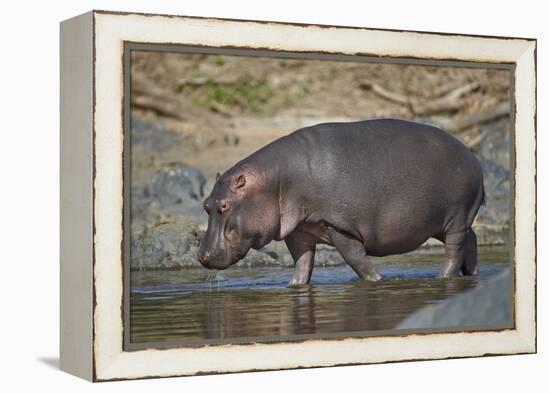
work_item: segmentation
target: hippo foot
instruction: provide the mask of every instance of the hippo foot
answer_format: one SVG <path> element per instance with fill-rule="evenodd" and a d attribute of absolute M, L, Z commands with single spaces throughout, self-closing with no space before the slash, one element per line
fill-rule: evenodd
<path fill-rule="evenodd" d="M 360 277 L 362 280 L 374 282 L 382 280 L 382 276 L 377 272 L 370 272 L 372 273 L 365 274 L 361 274 Z"/>
<path fill-rule="evenodd" d="M 287 286 L 289 288 L 297 288 L 310 286 L 309 282 L 305 282 L 295 281 L 294 279 L 290 281 Z"/>
<path fill-rule="evenodd" d="M 382 277 L 375 268 L 369 260 L 365 260 L 361 262 L 354 264 L 349 263 L 356 273 L 361 279 L 361 280 L 374 282 L 382 280 Z"/>
<path fill-rule="evenodd" d="M 309 285 L 311 275 L 311 271 L 307 271 L 303 272 L 304 271 L 296 270 L 292 278 L 290 280 L 288 284 L 288 287 L 301 287 Z"/>
<path fill-rule="evenodd" d="M 440 279 L 449 278 L 458 277 L 459 275 L 458 273 L 452 272 L 441 272 L 435 277 Z"/>
<path fill-rule="evenodd" d="M 476 266 L 473 271 L 468 274 L 469 273 L 464 274 L 467 275 L 478 276 L 479 274 L 479 268 L 480 267 Z"/>
<path fill-rule="evenodd" d="M 460 272 L 439 272 L 437 276 L 437 278 L 448 278 L 457 277 L 461 276 Z M 462 275 L 465 276 L 478 276 L 479 274 L 479 269 L 477 266 L 472 270 L 474 271 L 468 271 L 463 268 L 462 271 Z"/>
<path fill-rule="evenodd" d="M 460 270 L 459 265 L 453 262 L 447 261 L 445 261 L 441 266 L 440 270 L 437 276 L 437 278 L 447 278 L 458 277 L 460 274 Z"/>

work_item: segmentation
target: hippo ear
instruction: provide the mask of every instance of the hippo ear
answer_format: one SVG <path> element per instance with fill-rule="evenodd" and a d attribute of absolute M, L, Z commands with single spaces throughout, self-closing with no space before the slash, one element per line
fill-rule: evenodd
<path fill-rule="evenodd" d="M 219 172 L 217 172 L 215 180 L 215 182 L 219 182 L 218 181 L 221 176 Z"/>
<path fill-rule="evenodd" d="M 244 174 L 239 174 L 234 180 L 232 187 L 232 189 L 234 192 L 240 189 L 245 186 L 246 182 L 246 179 Z"/>

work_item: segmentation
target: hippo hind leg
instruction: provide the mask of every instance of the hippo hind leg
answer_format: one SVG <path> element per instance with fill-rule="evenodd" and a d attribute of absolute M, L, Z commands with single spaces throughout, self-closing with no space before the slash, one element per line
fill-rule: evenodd
<path fill-rule="evenodd" d="M 382 279 L 381 275 L 377 272 L 372 263 L 369 259 L 365 248 L 362 242 L 338 231 L 330 227 L 329 232 L 330 238 L 334 246 L 344 259 L 352 268 L 360 278 L 370 281 L 378 281 Z"/>
<path fill-rule="evenodd" d="M 443 239 L 444 243 L 446 260 L 441 265 L 438 277 L 442 278 L 458 276 L 464 261 L 464 254 L 465 232 L 463 229 L 462 231 L 446 233 Z"/>
<path fill-rule="evenodd" d="M 445 250 L 446 260 L 441 266 L 438 277 L 451 277 L 458 276 L 460 272 L 465 275 L 475 275 L 478 273 L 477 260 L 477 239 L 474 231 L 470 227 L 464 230 L 447 233 L 443 236 L 436 237 L 445 243 Z"/>
<path fill-rule="evenodd" d="M 475 232 L 470 227 L 466 234 L 465 240 L 464 251 L 464 261 L 461 270 L 464 276 L 471 275 L 478 275 L 479 271 L 478 267 L 477 248 L 477 238 Z"/>

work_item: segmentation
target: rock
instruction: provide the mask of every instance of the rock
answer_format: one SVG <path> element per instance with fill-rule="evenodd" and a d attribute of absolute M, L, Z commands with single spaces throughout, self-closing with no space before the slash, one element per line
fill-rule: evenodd
<path fill-rule="evenodd" d="M 175 144 L 181 141 L 181 137 L 176 133 L 172 131 L 152 125 L 133 117 L 131 121 L 132 126 L 131 135 L 131 139 L 132 147 L 138 145 L 146 149 L 163 150 L 170 148 Z"/>
<path fill-rule="evenodd" d="M 510 167 L 510 121 L 508 117 L 499 120 L 481 125 L 478 133 L 481 135 L 485 135 L 478 148 L 478 152 L 482 159 L 494 162 L 499 165 L 508 170 Z"/>
<path fill-rule="evenodd" d="M 204 197 L 204 193 L 203 189 L 206 182 L 205 178 L 200 171 L 182 164 L 175 164 L 157 171 L 154 175 L 152 181 L 152 195 L 163 205 L 180 204 L 187 200 L 194 200 L 197 204 Z"/>
<path fill-rule="evenodd" d="M 316 248 L 315 259 L 315 263 L 321 266 L 334 266 L 346 263 L 345 262 L 342 256 L 337 252 L 335 248 L 324 244 L 319 244 Z"/>
<path fill-rule="evenodd" d="M 509 171 L 497 163 L 490 161 L 481 159 L 480 161 L 483 173 L 486 203 L 481 206 L 474 222 L 473 227 L 477 235 L 478 245 L 502 245 L 507 244 L 509 240 L 510 198 L 510 175 Z"/>
<path fill-rule="evenodd" d="M 480 209 L 477 219 L 478 224 L 508 226 L 510 211 L 510 175 L 509 171 L 500 165 L 494 162 L 485 160 L 481 160 L 481 166 L 483 171 L 486 203 Z"/>
<path fill-rule="evenodd" d="M 202 205 L 206 180 L 199 170 L 182 164 L 173 164 L 156 171 L 149 181 L 143 181 L 132 186 L 132 225 L 137 224 L 153 225 L 167 220 L 182 219 L 189 219 L 198 224 L 206 224 L 207 216 L 203 210 Z"/>
<path fill-rule="evenodd" d="M 416 312 L 397 325 L 395 329 L 443 328 L 456 327 L 489 326 L 512 326 L 513 307 L 512 302 L 512 282 L 510 268 L 484 282 L 479 284 L 475 288 L 450 298 L 440 303 L 426 307 Z"/>
<path fill-rule="evenodd" d="M 253 250 L 255 249 L 250 249 L 246 256 L 236 264 L 238 265 L 236 266 L 247 267 L 269 266 L 272 265 L 281 265 L 279 261 L 272 256 L 265 252 L 259 251 Z"/>
<path fill-rule="evenodd" d="M 509 243 L 509 225 L 487 225 L 476 223 L 474 223 L 474 228 L 476 232 L 478 242 L 478 246 L 481 245 L 486 246 L 501 245 L 505 245 Z"/>
<path fill-rule="evenodd" d="M 178 147 L 185 138 L 179 133 L 168 130 L 160 126 L 150 124 L 136 118 L 132 118 L 132 174 L 131 197 L 132 213 L 132 225 L 136 224 L 138 226 L 158 224 L 166 219 L 173 219 L 179 216 L 201 217 L 201 200 L 204 195 L 203 191 L 205 180 L 201 172 L 180 162 L 176 163 L 165 163 L 167 159 L 179 161 L 183 155 Z"/>
<path fill-rule="evenodd" d="M 197 258 L 197 252 L 202 238 L 204 234 L 193 221 L 180 219 L 175 221 L 151 225 L 133 225 L 133 232 L 131 242 L 131 270 L 175 269 L 185 267 L 202 267 Z M 258 251 L 251 249 L 243 259 L 236 264 L 242 267 L 280 265 L 280 261 L 276 259 L 277 255 L 270 252 Z"/>
<path fill-rule="evenodd" d="M 199 244 L 199 238 L 203 236 L 199 231 L 197 225 L 191 221 L 175 221 L 173 222 L 166 222 L 150 226 L 138 226 L 133 229 L 131 244 L 131 269 L 136 270 L 159 269 L 172 269 L 187 266 L 199 266 L 196 256 Z"/>

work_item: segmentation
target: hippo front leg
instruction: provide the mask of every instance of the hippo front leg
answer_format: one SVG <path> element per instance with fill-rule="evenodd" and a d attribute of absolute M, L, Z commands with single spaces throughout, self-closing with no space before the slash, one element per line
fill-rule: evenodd
<path fill-rule="evenodd" d="M 372 263 L 368 258 L 365 247 L 362 242 L 336 230 L 337 229 L 331 228 L 329 230 L 329 235 L 334 246 L 344 259 L 352 268 L 360 278 L 370 281 L 378 281 L 382 279 L 381 275 L 377 272 Z"/>
<path fill-rule="evenodd" d="M 290 252 L 295 264 L 295 269 L 294 274 L 288 285 L 290 286 L 296 286 L 308 284 L 310 280 L 314 264 L 315 244 L 307 235 L 297 233 L 293 233 L 288 236 L 285 239 L 286 244 Z"/>

